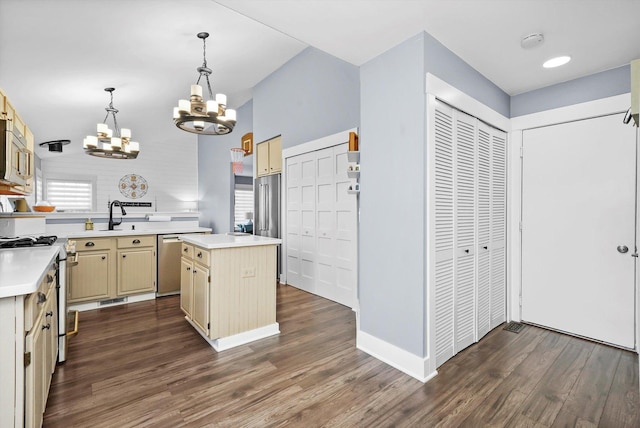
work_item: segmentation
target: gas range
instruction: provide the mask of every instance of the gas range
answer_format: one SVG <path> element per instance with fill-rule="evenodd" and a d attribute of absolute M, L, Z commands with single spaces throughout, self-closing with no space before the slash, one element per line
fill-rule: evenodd
<path fill-rule="evenodd" d="M 42 236 L 38 237 L 28 236 L 9 238 L 0 238 L 0 249 L 11 248 L 27 247 L 42 246 L 50 246 L 54 244 L 57 240 L 57 236 Z"/>

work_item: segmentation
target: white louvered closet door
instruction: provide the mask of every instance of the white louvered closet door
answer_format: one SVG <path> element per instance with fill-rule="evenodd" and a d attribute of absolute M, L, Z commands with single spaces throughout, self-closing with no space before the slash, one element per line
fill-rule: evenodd
<path fill-rule="evenodd" d="M 316 293 L 323 296 L 332 292 L 335 286 L 335 226 L 334 215 L 335 209 L 334 162 L 333 147 L 316 151 L 316 220 L 317 228 L 316 251 Z"/>
<path fill-rule="evenodd" d="M 491 329 L 495 328 L 506 320 L 506 152 L 507 146 L 506 133 L 492 128 L 491 143 L 491 243 L 490 247 L 491 267 Z"/>
<path fill-rule="evenodd" d="M 478 241 L 477 252 L 477 312 L 478 340 L 488 333 L 491 329 L 491 260 L 490 255 L 491 231 L 491 128 L 480 121 L 478 129 L 477 161 L 477 230 Z"/>
<path fill-rule="evenodd" d="M 435 171 L 433 196 L 435 207 L 435 234 L 434 238 L 435 256 L 435 304 L 436 366 L 439 366 L 454 355 L 454 341 L 453 337 L 454 325 L 454 259 L 453 255 L 454 243 L 454 157 L 453 134 L 453 110 L 445 105 L 438 103 L 435 113 L 435 130 L 434 153 Z"/>
<path fill-rule="evenodd" d="M 476 158 L 475 153 L 477 126 L 477 119 L 457 111 L 454 116 L 455 160 L 455 203 L 454 207 L 455 223 L 455 249 L 454 254 L 455 276 L 454 299 L 454 349 L 456 353 L 474 343 L 476 334 L 475 311 L 476 307 L 475 292 L 476 214 Z"/>
<path fill-rule="evenodd" d="M 435 137 L 431 153 L 434 159 L 428 203 L 433 205 L 433 236 L 428 236 L 429 246 L 434 255 L 428 269 L 433 272 L 428 287 L 435 287 L 435 312 L 429 319 L 435 323 L 435 358 L 437 367 L 457 353 L 480 339 L 505 319 L 506 277 L 505 273 L 506 215 L 506 134 L 482 122 L 443 103 L 436 101 L 434 124 Z"/>

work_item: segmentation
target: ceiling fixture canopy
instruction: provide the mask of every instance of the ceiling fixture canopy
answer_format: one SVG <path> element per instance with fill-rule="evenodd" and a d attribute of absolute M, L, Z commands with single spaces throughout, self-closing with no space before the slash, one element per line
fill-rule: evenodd
<path fill-rule="evenodd" d="M 210 83 L 209 77 L 212 73 L 211 69 L 207 67 L 206 54 L 206 39 L 210 33 L 202 32 L 197 34 L 197 37 L 203 40 L 203 65 L 197 68 L 199 75 L 195 85 L 191 85 L 191 94 L 189 100 L 179 100 L 178 107 L 174 107 L 173 116 L 174 122 L 179 128 L 192 133 L 207 135 L 222 135 L 231 133 L 236 123 L 236 111 L 232 109 L 227 109 L 227 99 L 226 95 L 220 93 L 216 94 L 214 99 Z M 205 101 L 203 97 L 203 88 L 199 85 L 200 79 L 204 76 L 209 94 L 210 100 Z"/>
<path fill-rule="evenodd" d="M 60 140 L 56 140 L 48 141 L 40 143 L 39 144 L 40 147 L 48 147 L 48 151 L 51 152 L 60 152 L 60 154 L 63 150 L 63 146 L 66 145 L 70 144 L 71 141 L 67 139 L 62 139 Z"/>
<path fill-rule="evenodd" d="M 131 130 L 125 128 L 119 129 L 117 122 L 116 115 L 119 111 L 113 106 L 113 93 L 116 88 L 105 88 L 104 90 L 110 93 L 110 103 L 105 109 L 107 113 L 102 123 L 97 124 L 97 136 L 87 136 L 84 140 L 83 146 L 86 153 L 93 156 L 106 158 L 119 159 L 133 159 L 137 158 L 139 151 L 139 143 L 131 141 Z M 110 114 L 112 115 L 114 124 L 114 129 L 109 129 L 106 123 Z"/>

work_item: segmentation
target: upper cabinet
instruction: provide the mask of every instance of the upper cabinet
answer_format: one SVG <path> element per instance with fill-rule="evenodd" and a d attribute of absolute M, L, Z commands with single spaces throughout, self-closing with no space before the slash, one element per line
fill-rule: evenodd
<path fill-rule="evenodd" d="M 281 173 L 282 169 L 282 150 L 281 137 L 279 136 L 256 145 L 256 168 L 258 177 L 272 174 Z"/>
<path fill-rule="evenodd" d="M 4 93 L 0 89 L 0 190 L 0 194 L 23 195 L 30 194 L 33 189 L 34 165 L 34 139 L 33 134 L 18 114 Z"/>

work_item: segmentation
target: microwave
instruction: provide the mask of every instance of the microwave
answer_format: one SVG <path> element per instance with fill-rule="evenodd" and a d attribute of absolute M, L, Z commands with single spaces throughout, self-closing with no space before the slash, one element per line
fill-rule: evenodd
<path fill-rule="evenodd" d="M 0 135 L 2 139 L 0 143 L 0 184 L 26 188 L 30 179 L 33 177 L 33 155 L 32 151 L 28 149 L 26 138 L 20 130 L 12 126 L 12 120 L 0 120 Z"/>

